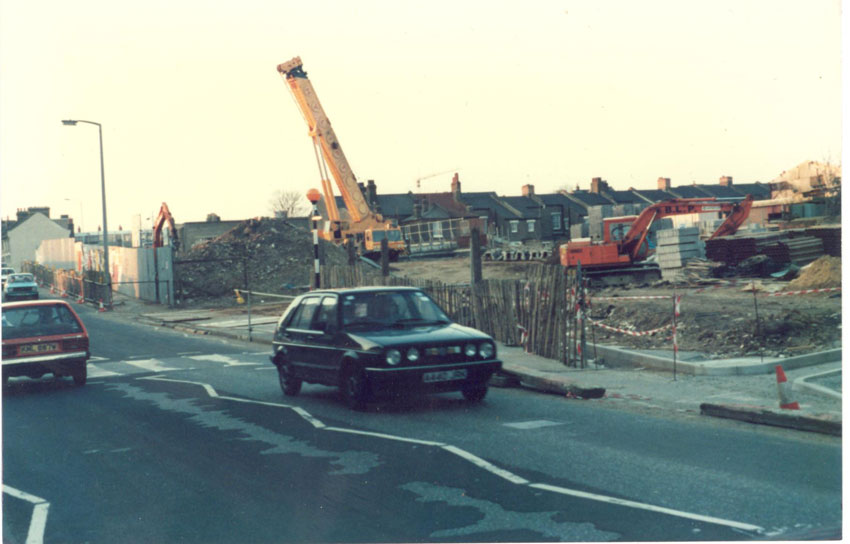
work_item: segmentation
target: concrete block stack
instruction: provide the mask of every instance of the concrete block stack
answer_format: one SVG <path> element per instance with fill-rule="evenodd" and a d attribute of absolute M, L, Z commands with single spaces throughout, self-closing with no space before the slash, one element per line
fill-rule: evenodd
<path fill-rule="evenodd" d="M 686 227 L 677 229 L 659 230 L 657 236 L 656 259 L 660 267 L 663 280 L 674 279 L 681 276 L 682 271 L 688 260 L 696 258 L 705 258 L 705 248 L 699 237 L 700 228 L 696 227 Z"/>

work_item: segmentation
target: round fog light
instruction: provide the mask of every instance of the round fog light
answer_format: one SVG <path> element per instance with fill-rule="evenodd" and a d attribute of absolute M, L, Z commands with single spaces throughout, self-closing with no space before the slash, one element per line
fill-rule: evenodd
<path fill-rule="evenodd" d="M 483 343 L 480 348 L 480 354 L 482 358 L 486 359 L 493 358 L 495 350 L 493 344 L 489 343 Z"/>
<path fill-rule="evenodd" d="M 401 354 L 399 350 L 395 349 L 390 349 L 386 354 L 386 361 L 389 365 L 394 366 L 398 364 L 401 360 Z"/>
<path fill-rule="evenodd" d="M 420 357 L 420 353 L 418 349 L 414 347 L 411 348 L 406 351 L 406 358 L 411 362 L 416 362 Z"/>

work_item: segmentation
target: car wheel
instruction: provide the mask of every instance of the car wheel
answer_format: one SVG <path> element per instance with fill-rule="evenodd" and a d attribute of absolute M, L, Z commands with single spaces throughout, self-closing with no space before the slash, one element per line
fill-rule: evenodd
<path fill-rule="evenodd" d="M 364 371 L 350 367 L 343 373 L 340 387 L 340 391 L 343 399 L 349 407 L 354 410 L 361 410 L 365 407 L 367 386 Z"/>
<path fill-rule="evenodd" d="M 87 378 L 87 370 L 85 365 L 81 365 L 81 368 L 77 369 L 73 374 L 73 380 L 76 386 L 82 386 L 86 384 Z"/>
<path fill-rule="evenodd" d="M 281 389 L 284 395 L 289 396 L 295 396 L 299 394 L 302 386 L 302 380 L 296 378 L 292 375 L 292 371 L 290 367 L 287 363 L 281 363 L 278 367 L 278 376 Z"/>
<path fill-rule="evenodd" d="M 489 388 L 486 383 L 472 383 L 464 386 L 461 391 L 465 399 L 470 402 L 481 402 L 485 397 Z"/>

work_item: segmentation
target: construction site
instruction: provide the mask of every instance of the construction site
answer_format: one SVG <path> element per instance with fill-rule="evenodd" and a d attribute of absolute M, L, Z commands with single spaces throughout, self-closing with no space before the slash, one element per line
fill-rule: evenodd
<path fill-rule="evenodd" d="M 516 197 L 464 192 L 457 172 L 451 179 L 450 192 L 380 195 L 374 181 L 358 183 L 299 58 L 295 58 L 277 67 L 303 115 L 320 162 L 321 191 L 311 190 L 312 218 L 254 219 L 238 224 L 225 233 L 185 248 L 175 256 L 175 303 L 185 307 L 237 305 L 235 289 L 254 294 L 254 303 L 278 312 L 282 303 L 276 296 L 301 292 L 315 283 L 314 252 L 320 264 L 320 285 L 327 288 L 365 284 L 410 284 L 424 286 L 460 322 L 483 329 L 505 343 L 573 365 L 584 364 L 587 344 L 610 344 L 648 350 L 694 351 L 710 357 L 749 356 L 787 357 L 841 347 L 841 290 L 840 167 L 809 161 L 779 175 L 771 183 L 735 183 L 730 175 L 721 177 L 719 183 L 674 186 L 669 178 L 659 177 L 656 190 L 615 190 L 602 178 L 592 178 L 589 189 L 539 194 L 527 183 Z"/>

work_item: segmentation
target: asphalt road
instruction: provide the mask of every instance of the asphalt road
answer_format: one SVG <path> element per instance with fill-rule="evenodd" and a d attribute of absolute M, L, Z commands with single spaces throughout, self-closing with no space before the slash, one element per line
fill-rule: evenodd
<path fill-rule="evenodd" d="M 283 398 L 264 347 L 131 324 L 86 308 L 81 312 L 93 340 L 89 384 L 77 389 L 70 380 L 14 380 L 3 394 L 3 541 L 20 543 L 41 530 L 44 541 L 93 542 L 282 542 L 707 540 L 782 539 L 841 536 L 841 441 L 837 438 L 708 419 L 650 416 L 519 390 L 493 388 L 483 404 L 468 405 L 459 394 L 440 395 L 398 404 L 372 404 L 364 413 L 346 410 L 331 388 L 306 385 L 298 398 Z"/>

